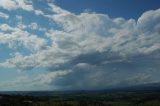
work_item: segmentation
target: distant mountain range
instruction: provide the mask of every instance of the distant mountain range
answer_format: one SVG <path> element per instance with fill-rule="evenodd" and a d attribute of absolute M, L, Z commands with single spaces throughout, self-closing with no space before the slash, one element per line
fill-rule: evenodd
<path fill-rule="evenodd" d="M 128 92 L 133 91 L 131 92 L 142 91 L 156 91 L 154 90 L 160 91 L 160 83 L 148 83 L 150 84 L 145 84 L 133 86 L 118 87 L 114 88 L 99 90 L 74 90 L 58 91 L 0 91 L 0 94 L 15 95 L 20 95 L 35 96 L 52 96 L 61 95 L 76 94 L 74 93 L 78 94 L 91 93 L 102 93 L 117 92 Z"/>
<path fill-rule="evenodd" d="M 160 90 L 160 83 L 149 83 L 147 84 L 143 84 L 131 86 L 126 86 L 118 87 L 110 89 L 106 89 L 106 90 L 113 91 L 139 91 L 152 90 Z"/>

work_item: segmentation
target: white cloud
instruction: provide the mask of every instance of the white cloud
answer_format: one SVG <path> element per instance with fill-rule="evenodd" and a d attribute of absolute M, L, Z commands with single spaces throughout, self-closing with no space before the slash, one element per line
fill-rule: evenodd
<path fill-rule="evenodd" d="M 23 30 L 27 28 L 27 26 L 22 23 L 22 21 L 20 21 L 19 23 L 18 21 L 16 28 L 17 26 L 17 29 Z"/>
<path fill-rule="evenodd" d="M 8 10 L 16 9 L 17 7 L 16 2 L 12 0 L 1 0 L 0 7 L 1 7 Z"/>
<path fill-rule="evenodd" d="M 44 15 L 44 13 L 40 10 L 35 10 L 35 13 L 38 17 L 40 15 Z"/>
<path fill-rule="evenodd" d="M 34 22 L 29 25 L 27 26 L 30 28 L 34 30 L 38 29 L 38 27 L 37 23 Z"/>
<path fill-rule="evenodd" d="M 69 14 L 70 12 L 63 9 L 51 3 L 48 3 L 48 6 L 51 7 L 52 11 L 57 14 Z"/>
<path fill-rule="evenodd" d="M 50 84 L 58 77 L 62 77 L 72 72 L 71 70 L 64 70 L 66 71 L 59 70 L 61 71 L 54 72 L 50 72 L 46 74 L 38 75 L 40 76 L 36 77 L 36 79 L 40 84 L 41 85 L 45 84 L 46 85 Z"/>
<path fill-rule="evenodd" d="M 108 55 L 107 53 L 118 55 L 122 58 L 127 58 L 131 56 L 144 55 L 148 55 L 157 51 L 160 49 L 160 45 L 159 41 L 160 39 L 158 30 L 154 31 L 151 29 L 155 27 L 154 26 L 159 24 L 159 10 L 155 10 L 148 12 L 144 13 L 138 20 L 138 25 L 136 20 L 132 19 L 126 20 L 122 18 L 118 18 L 112 19 L 108 15 L 92 13 L 83 13 L 79 15 L 76 15 L 60 8 L 52 4 L 49 4 L 52 9 L 56 14 L 51 15 L 47 18 L 51 18 L 55 22 L 62 26 L 63 30 L 56 30 L 52 29 L 47 31 L 46 34 L 52 41 L 52 45 L 48 45 L 48 49 L 42 50 L 40 49 L 46 44 L 44 40 L 40 39 L 33 35 L 30 36 L 28 33 L 20 30 L 14 32 L 10 35 L 16 35 L 16 41 L 23 41 L 24 46 L 29 49 L 33 49 L 34 51 L 39 50 L 38 52 L 29 56 L 25 56 L 18 62 L 24 61 L 25 67 L 30 67 L 30 64 L 24 59 L 36 60 L 32 67 L 45 67 L 49 67 L 53 65 L 62 64 L 68 61 L 70 61 L 74 58 L 82 54 L 86 54 L 98 52 L 106 52 L 106 55 Z M 152 25 L 153 27 L 149 30 L 145 32 L 139 27 L 142 26 L 149 27 Z M 8 40 L 12 37 L 3 36 L 3 39 L 7 39 L 8 43 L 10 41 L 9 45 L 14 45 L 13 40 Z M 148 20 L 147 23 L 152 23 L 152 21 L 158 23 L 153 25 L 152 24 L 145 24 L 143 19 Z M 38 25 L 34 24 L 34 28 L 32 23 L 33 30 Z M 147 18 L 145 14 L 153 14 L 151 15 L 147 15 Z M 152 19 L 152 16 L 157 18 Z M 21 35 L 25 35 L 21 38 Z M 11 60 L 14 60 L 14 56 Z M 11 61 L 9 59 L 5 61 Z"/>
<path fill-rule="evenodd" d="M 0 17 L 6 19 L 10 18 L 8 17 L 10 16 L 4 13 L 0 12 Z"/>
<path fill-rule="evenodd" d="M 56 22 L 59 22 L 60 25 L 63 26 L 64 32 L 58 34 L 61 36 L 55 36 L 57 33 L 57 31 L 52 31 L 52 34 L 47 34 L 53 37 L 54 41 L 59 43 L 59 47 L 66 47 L 67 45 L 72 48 L 71 46 L 77 47 L 76 46 L 77 45 L 78 45 L 77 49 L 80 51 L 87 52 L 91 51 L 93 52 L 100 51 L 105 51 L 110 50 L 110 52 L 114 52 L 119 54 L 120 55 L 124 56 L 128 55 L 145 54 L 149 54 L 145 51 L 151 51 L 150 53 L 160 49 L 159 48 L 159 47 L 155 45 L 159 45 L 159 39 L 160 39 L 158 35 L 159 33 L 158 28 L 156 31 L 151 29 L 155 28 L 153 27 L 160 28 L 156 26 L 159 25 L 159 10 L 154 10 L 156 11 L 151 11 L 150 15 L 145 19 L 148 19 L 149 23 L 157 23 L 155 24 L 141 24 L 144 26 L 148 28 L 152 25 L 153 25 L 151 28 L 144 32 L 140 27 L 140 20 L 143 21 L 143 19 L 146 13 L 140 17 L 137 24 L 135 20 L 134 19 L 126 20 L 122 18 L 110 19 L 107 15 L 99 14 L 81 13 L 83 14 L 77 15 L 73 14 L 64 12 L 65 14 L 61 15 L 62 12 L 58 12 L 61 14 L 49 16 Z M 144 50 L 144 49 L 147 45 L 148 50 Z M 75 45 L 70 46 L 71 42 Z M 152 19 L 152 16 L 157 18 Z M 83 50 L 80 50 L 82 46 Z M 77 50 L 75 47 L 74 50 Z M 150 49 L 153 48 L 154 46 L 154 49 Z M 63 34 L 66 33 L 65 35 Z"/>
<path fill-rule="evenodd" d="M 7 24 L 0 24 L 0 29 L 1 31 L 5 31 L 14 30 L 14 28 L 13 28 Z"/>
<path fill-rule="evenodd" d="M 89 13 L 85 12 L 77 15 L 61 8 L 53 4 L 49 3 L 50 11 L 53 14 L 45 14 L 40 10 L 35 10 L 35 15 L 42 15 L 50 22 L 55 25 L 56 24 L 56 28 L 50 27 L 50 29 L 44 28 L 44 29 L 38 26 L 37 23 L 31 23 L 28 27 L 21 22 L 14 28 L 6 24 L 1 24 L 0 27 L 2 31 L 0 34 L 0 44 L 5 44 L 11 49 L 16 49 L 22 47 L 30 51 L 30 54 L 25 55 L 19 51 L 12 53 L 12 57 L 7 59 L 0 63 L 0 67 L 9 68 L 15 68 L 19 70 L 30 70 L 34 68 L 46 68 L 51 71 L 49 74 L 42 75 L 38 78 L 41 83 L 51 84 L 52 82 L 56 83 L 60 82 L 65 85 L 69 87 L 75 86 L 77 88 L 86 84 L 87 87 L 91 86 L 96 87 L 100 84 L 107 83 L 111 85 L 119 83 L 121 81 L 127 81 L 123 79 L 120 81 L 118 77 L 123 77 L 125 73 L 123 72 L 129 69 L 122 66 L 133 66 L 130 70 L 135 71 L 141 71 L 140 69 L 134 70 L 135 65 L 142 64 L 136 61 L 141 61 L 138 56 L 142 56 L 143 59 L 150 60 L 147 58 L 152 58 L 152 64 L 157 63 L 157 59 L 159 59 L 160 44 L 160 14 L 160 9 L 149 11 L 144 13 L 138 20 L 132 19 L 127 20 L 121 17 L 115 18 L 111 18 L 105 14 Z M 37 35 L 24 31 L 29 27 L 34 30 L 41 30 L 46 31 L 43 38 L 41 38 Z M 128 76 L 128 81 L 132 82 L 135 79 L 142 81 L 147 81 L 150 76 L 145 76 L 141 75 L 143 76 L 137 77 L 133 76 L 130 80 Z M 60 76 L 67 75 L 62 78 L 57 80 L 59 81 L 54 81 L 59 72 L 61 70 L 73 70 L 70 72 L 67 71 L 68 74 L 60 74 Z M 17 17 L 18 20 L 21 21 L 23 17 Z M 30 7 L 24 7 L 25 10 L 29 10 Z M 110 63 L 115 70 L 109 67 Z M 16 1 L 17 2 L 22 2 L 21 5 L 26 5 L 21 1 Z M 151 64 L 145 62 L 147 67 Z M 120 69 L 120 73 L 114 71 Z M 111 82 L 111 79 L 115 78 L 115 81 Z M 133 57 L 136 57 L 137 60 L 134 60 Z M 61 86 L 63 85 L 56 84 L 55 85 Z M 152 56 L 155 55 L 156 59 Z M 75 81 L 70 84 L 71 81 Z M 77 83 L 81 81 L 81 84 Z M 11 32 L 4 32 L 9 31 Z M 117 68 L 115 67 L 120 66 Z"/>
<path fill-rule="evenodd" d="M 32 75 L 28 76 L 29 75 L 23 75 L 23 74 L 19 76 L 11 81 L 9 81 L 1 82 L 0 85 L 1 89 L 5 89 L 9 87 L 13 88 L 11 89 L 12 91 L 15 87 L 17 89 L 22 86 L 24 87 L 25 84 L 25 88 L 22 89 L 29 90 L 35 90 L 39 89 L 40 91 L 40 89 L 44 90 L 48 89 L 49 90 L 53 90 L 53 88 L 54 87 L 48 85 L 51 84 L 56 78 L 60 78 L 70 73 L 71 72 L 70 70 L 66 71 L 60 70 L 62 71 L 54 72 L 50 72 L 36 75 Z M 56 85 L 54 88 L 55 89 L 56 89 Z M 31 88 L 28 88 L 29 87 Z"/>
<path fill-rule="evenodd" d="M 19 8 L 27 11 L 32 11 L 33 9 L 32 3 L 27 0 L 1 0 L 0 7 L 1 7 L 10 11 L 12 10 L 19 9 Z"/>
<path fill-rule="evenodd" d="M 7 33 L 6 32 L 2 33 L 0 33 L 0 43 L 3 44 L 7 44 L 9 48 L 13 48 L 11 49 L 15 48 L 15 49 L 19 47 L 24 47 L 33 52 L 37 52 L 41 49 L 42 49 L 46 46 L 47 42 L 45 39 L 41 38 L 40 38 L 36 35 L 30 34 L 29 32 L 25 31 L 24 31 L 18 27 L 14 28 L 13 28 L 6 24 L 4 24 L 0 25 L 0 27 L 1 27 L 3 31 L 11 30 L 11 32 Z"/>
<path fill-rule="evenodd" d="M 140 30 L 145 32 L 148 33 L 149 31 L 153 31 L 158 32 L 159 29 L 156 30 L 156 28 L 160 28 L 157 26 L 159 26 L 160 20 L 160 16 L 159 12 L 160 14 L 160 9 L 156 9 L 158 10 L 151 10 L 146 12 L 138 19 L 137 24 L 139 25 L 137 25 Z"/>

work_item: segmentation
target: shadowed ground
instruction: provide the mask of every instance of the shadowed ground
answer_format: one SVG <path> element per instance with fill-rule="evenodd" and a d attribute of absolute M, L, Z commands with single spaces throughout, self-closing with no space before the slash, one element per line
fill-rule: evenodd
<path fill-rule="evenodd" d="M 77 92 L 67 92 L 63 93 L 57 92 L 59 93 L 51 92 L 47 92 L 51 95 L 54 95 L 52 96 L 31 96 L 13 95 L 1 95 L 0 98 L 0 106 L 160 106 L 160 91 L 118 91 L 81 91 Z M 33 95 L 35 93 L 33 92 L 32 92 Z M 31 95 L 31 93 L 30 94 L 27 95 Z"/>

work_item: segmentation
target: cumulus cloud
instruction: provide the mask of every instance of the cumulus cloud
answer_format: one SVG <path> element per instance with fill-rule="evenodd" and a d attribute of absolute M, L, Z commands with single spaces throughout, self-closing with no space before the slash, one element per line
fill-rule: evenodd
<path fill-rule="evenodd" d="M 1 32 L 0 35 L 0 44 L 7 44 L 9 48 L 25 47 L 26 49 L 30 50 L 31 53 L 27 55 L 23 55 L 22 53 L 18 52 L 10 58 L 0 63 L 0 67 L 15 68 L 21 70 L 31 70 L 34 68 L 45 68 L 52 75 L 41 76 L 42 82 L 51 85 L 55 85 L 61 88 L 70 89 L 74 88 L 79 89 L 85 87 L 89 89 L 94 88 L 102 87 L 112 86 L 126 82 L 134 83 L 135 78 L 138 83 L 153 81 L 151 80 L 147 80 L 154 77 L 142 73 L 151 68 L 156 67 L 156 73 L 158 70 L 160 55 L 159 56 L 160 48 L 160 9 L 148 11 L 142 14 L 137 20 L 133 19 L 125 19 L 120 17 L 116 18 L 111 18 L 105 14 L 89 13 L 85 12 L 77 15 L 61 8 L 51 3 L 48 3 L 49 9 L 52 14 L 46 14 L 39 10 L 35 11 L 35 15 L 41 15 L 50 22 L 56 25 L 59 28 L 50 27 L 50 29 L 46 29 L 44 34 L 44 38 L 41 38 L 37 35 L 25 31 L 25 28 L 19 27 L 13 28 L 6 24 L 0 26 L 3 31 L 11 30 L 7 33 Z M 63 77 L 58 78 L 53 76 L 61 70 L 67 71 L 67 74 L 63 74 Z M 28 27 L 29 27 L 35 31 L 38 27 L 37 23 L 31 23 Z M 32 6 L 25 7 L 21 9 L 27 10 Z M 18 4 L 25 5 L 23 2 Z M 134 73 L 139 73 L 137 78 L 137 74 Z M 21 2 L 16 0 L 15 2 Z M 19 25 L 23 25 L 22 23 Z M 115 79 L 114 81 L 111 79 Z"/>
<path fill-rule="evenodd" d="M 36 30 L 38 27 L 37 23 L 34 22 L 29 25 L 27 26 L 34 30 Z"/>
<path fill-rule="evenodd" d="M 14 30 L 14 28 L 13 28 L 7 24 L 0 24 L 0 27 L 1 31 L 5 31 Z"/>
<path fill-rule="evenodd" d="M 33 9 L 33 7 L 31 1 L 25 0 L 1 0 L 1 2 L 0 7 L 1 7 L 10 11 L 13 10 L 18 9 L 22 9 L 28 11 L 32 11 Z"/>
<path fill-rule="evenodd" d="M 54 39 L 54 42 L 57 42 L 60 48 L 68 48 L 67 45 L 71 48 L 68 49 L 74 48 L 73 52 L 77 50 L 78 47 L 78 51 L 83 51 L 83 53 L 92 52 L 90 51 L 95 52 L 100 51 L 98 52 L 106 51 L 110 52 L 117 53 L 122 56 L 133 55 L 144 54 L 148 54 L 153 52 L 157 50 L 159 50 L 159 31 L 157 30 L 151 30 L 155 27 L 152 26 L 150 30 L 146 28 L 150 27 L 150 25 L 155 25 L 157 29 L 158 28 L 159 22 L 159 9 L 157 10 L 145 13 L 139 18 L 137 23 L 135 19 L 126 20 L 122 18 L 111 19 L 106 15 L 92 13 L 94 14 L 87 13 L 83 13 L 79 15 L 72 14 L 65 11 L 64 13 L 58 11 L 55 6 L 54 12 L 59 13 L 58 15 L 49 16 L 53 19 L 53 21 L 60 23 L 64 31 L 51 31 L 47 34 L 52 38 L 50 39 Z M 141 23 L 145 20 L 143 19 L 147 16 L 144 14 L 153 14 L 151 15 L 147 15 L 148 22 L 146 23 L 154 23 L 156 24 L 151 24 Z M 151 16 L 156 17 L 156 18 L 150 20 Z M 143 26 L 147 27 L 144 29 L 144 27 L 142 30 L 142 26 Z M 61 36 L 55 36 L 59 34 Z M 147 31 L 144 31 L 146 29 Z M 73 46 L 75 47 L 70 47 Z"/>
<path fill-rule="evenodd" d="M 15 49 L 19 47 L 24 47 L 32 51 L 32 52 L 37 51 L 37 53 L 40 49 L 44 48 L 47 43 L 47 41 L 45 39 L 37 37 L 37 35 L 30 34 L 29 32 L 25 31 L 22 30 L 18 28 L 19 27 L 14 28 L 6 24 L 2 24 L 1 26 L 0 24 L 1 29 L 5 31 L 10 30 L 12 31 L 8 33 L 2 32 L 0 34 L 0 44 L 7 44 L 9 48 L 11 48 Z"/>

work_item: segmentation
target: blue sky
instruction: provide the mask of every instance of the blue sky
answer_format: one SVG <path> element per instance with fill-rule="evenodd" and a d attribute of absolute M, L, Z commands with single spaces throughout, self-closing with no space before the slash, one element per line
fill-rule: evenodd
<path fill-rule="evenodd" d="M 125 0 L 121 1 L 113 0 L 54 0 L 1 0 L 0 9 L 0 91 L 21 90 L 65 90 L 94 89 L 102 89 L 121 86 L 129 86 L 150 83 L 159 83 L 160 81 L 159 74 L 160 76 L 160 35 L 160 6 L 159 0 L 140 0 Z"/>
<path fill-rule="evenodd" d="M 67 10 L 78 14 L 82 12 L 87 9 L 91 11 L 99 13 L 106 14 L 110 15 L 110 16 L 115 18 L 118 17 L 122 17 L 127 19 L 131 18 L 135 18 L 135 19 L 139 18 L 142 14 L 143 13 L 148 10 L 154 9 L 158 9 L 160 1 L 158 0 L 151 1 L 151 0 L 132 0 L 122 0 L 124 1 L 118 0 L 119 1 L 115 0 L 77 0 L 79 1 L 71 0 L 59 0 L 55 1 L 55 4 Z"/>

